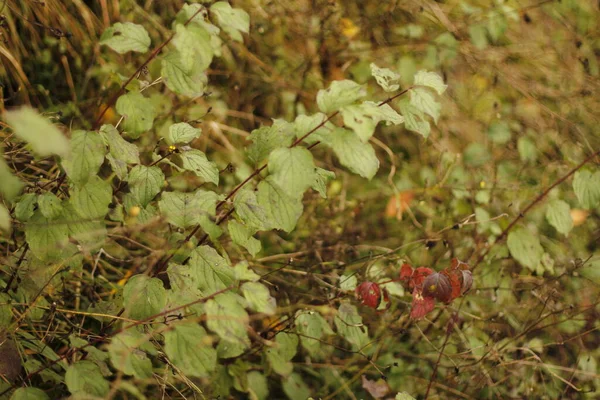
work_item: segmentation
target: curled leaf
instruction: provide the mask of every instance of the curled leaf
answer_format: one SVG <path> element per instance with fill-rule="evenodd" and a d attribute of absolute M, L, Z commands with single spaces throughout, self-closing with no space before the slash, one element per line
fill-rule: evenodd
<path fill-rule="evenodd" d="M 451 282 L 447 275 L 437 272 L 430 275 L 424 280 L 423 285 L 423 296 L 427 297 L 431 297 L 448 304 L 452 299 L 453 288 L 452 287 Z"/>
<path fill-rule="evenodd" d="M 357 297 L 361 303 L 369 307 L 373 308 L 377 308 L 380 301 L 381 295 L 381 290 L 378 284 L 371 282 L 363 282 L 355 289 Z"/>
<path fill-rule="evenodd" d="M 418 319 L 422 318 L 427 314 L 433 310 L 435 306 L 435 299 L 432 297 L 424 297 L 422 293 L 418 290 L 416 288 L 413 292 L 413 296 L 412 307 L 410 317 L 413 319 Z"/>
<path fill-rule="evenodd" d="M 467 292 L 471 287 L 473 282 L 472 272 L 469 270 L 463 270 L 462 273 L 463 278 L 461 290 L 461 294 L 463 294 Z"/>

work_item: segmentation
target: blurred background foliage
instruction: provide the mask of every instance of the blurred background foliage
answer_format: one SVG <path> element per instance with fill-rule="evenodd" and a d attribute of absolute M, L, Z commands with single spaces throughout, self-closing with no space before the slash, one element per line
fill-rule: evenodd
<path fill-rule="evenodd" d="M 402 262 L 442 269 L 454 256 L 471 264 L 533 198 L 600 147 L 600 34 L 600 5 L 592 0 L 530 1 L 491 1 L 463 0 L 431 1 L 239 0 L 231 3 L 250 13 L 251 29 L 242 44 L 225 39 L 221 56 L 209 68 L 209 94 L 189 101 L 163 94 L 160 84 L 146 92 L 161 111 L 156 126 L 157 134 L 174 122 L 203 118 L 203 136 L 197 144 L 224 169 L 230 163 L 233 171 L 222 178 L 230 187 L 252 171 L 242 157 L 248 133 L 275 118 L 293 120 L 300 111 L 314 112 L 316 92 L 334 80 L 349 78 L 363 84 L 370 80 L 370 62 L 399 71 L 403 88 L 411 86 L 411 78 L 420 68 L 440 72 L 449 88 L 443 99 L 441 119 L 427 140 L 401 127 L 381 127 L 373 140 L 382 167 L 371 183 L 345 172 L 328 152 L 315 148 L 315 159 L 338 174 L 324 201 L 315 193 L 305 196 L 305 214 L 292 234 L 264 233 L 260 258 L 248 260 L 252 266 L 270 275 L 283 317 L 289 305 L 327 305 L 352 275 L 360 280 L 395 277 Z M 511 258 L 505 242 L 498 243 L 474 271 L 474 288 L 460 304 L 460 316 L 444 350 L 431 391 L 439 398 L 596 398 L 599 382 L 600 209 L 585 210 L 578 202 L 569 180 L 550 192 L 548 199 L 525 216 L 519 227 L 538 237 L 545 253 L 540 265 L 527 269 Z M 167 30 L 183 3 L 179 0 L 71 0 L 0 0 L 0 77 L 4 108 L 30 103 L 65 127 L 90 128 L 102 107 L 143 60 L 134 54 L 118 55 L 98 45 L 98 37 L 111 23 L 129 21 L 144 25 L 156 45 L 168 37 Z M 459 306 L 439 307 L 428 320 L 416 323 L 407 319 L 407 298 L 399 285 L 390 283 L 387 290 L 398 296 L 386 313 L 360 308 L 374 344 L 368 351 L 371 360 L 337 346 L 322 346 L 325 355 L 317 362 L 299 354 L 293 364 L 316 398 L 368 398 L 364 376 L 384 392 L 406 391 L 418 397 L 424 394 L 445 339 L 449 317 Z M 573 224 L 568 234 L 559 233 L 545 215 L 552 199 L 566 201 Z M 150 247 L 170 245 L 141 226 L 136 239 Z M 156 60 L 138 79 L 151 82 L 161 74 Z M 31 179 L 52 165 L 43 163 L 25 172 Z M 83 286 L 109 293 L 112 285 L 83 282 Z M 274 384 L 270 396 L 298 398 Z M 128 271 L 116 267 L 108 280 L 117 283 Z M 196 182 L 176 178 L 168 184 L 180 189 Z M 29 333 L 41 337 L 46 327 L 42 319 Z M 139 387 L 152 399 L 153 384 L 150 379 Z M 103 121 L 115 123 L 119 117 L 110 109 Z M 143 144 L 151 148 L 156 145 L 156 136 L 149 135 Z M 248 257 L 243 252 L 232 250 L 238 260 Z M 192 398 L 191 384 L 184 393 Z M 232 388 L 231 396 L 242 396 Z"/>

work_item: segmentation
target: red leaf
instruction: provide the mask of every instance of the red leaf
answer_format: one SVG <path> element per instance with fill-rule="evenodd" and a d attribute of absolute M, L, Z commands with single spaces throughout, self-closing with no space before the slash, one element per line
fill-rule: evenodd
<path fill-rule="evenodd" d="M 413 292 L 412 310 L 410 316 L 414 319 L 418 319 L 422 318 L 427 314 L 433 310 L 435 306 L 435 302 L 434 298 L 430 297 L 424 297 L 419 290 L 415 289 Z"/>
<path fill-rule="evenodd" d="M 424 267 L 419 267 L 415 269 L 415 270 L 412 277 L 412 283 L 414 287 L 421 288 L 425 279 L 425 278 L 434 273 L 434 272 L 435 271 L 430 268 Z"/>
<path fill-rule="evenodd" d="M 457 270 L 455 269 L 462 270 L 469 270 L 470 268 L 468 264 L 461 261 L 456 258 L 453 258 L 451 262 L 451 264 L 450 269 Z"/>
<path fill-rule="evenodd" d="M 430 275 L 424 280 L 423 285 L 423 290 L 422 292 L 424 297 L 432 297 L 436 299 L 445 303 L 449 303 L 452 299 L 453 288 L 452 288 L 450 279 L 444 274 L 436 272 Z"/>
<path fill-rule="evenodd" d="M 403 264 L 400 270 L 400 280 L 405 282 L 408 283 L 414 271 L 411 265 L 410 265 L 406 263 L 404 264 Z"/>
<path fill-rule="evenodd" d="M 440 272 L 449 278 L 449 279 L 452 290 L 451 295 L 450 301 L 460 296 L 462 288 L 463 282 L 463 271 L 451 269 L 447 269 Z"/>
<path fill-rule="evenodd" d="M 362 304 L 372 308 L 377 308 L 380 301 L 381 295 L 381 291 L 379 285 L 375 283 L 371 282 L 363 282 L 356 288 L 355 292 Z"/>

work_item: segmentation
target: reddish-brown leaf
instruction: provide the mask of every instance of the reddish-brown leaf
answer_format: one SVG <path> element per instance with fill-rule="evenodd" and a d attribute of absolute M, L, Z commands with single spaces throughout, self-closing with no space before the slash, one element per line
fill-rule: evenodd
<path fill-rule="evenodd" d="M 390 390 L 389 386 L 385 380 L 381 379 L 374 381 L 367 379 L 365 375 L 362 375 L 362 386 L 373 398 L 378 399 L 383 398 Z"/>
<path fill-rule="evenodd" d="M 412 278 L 411 282 L 412 280 L 413 287 L 421 288 L 423 284 L 423 281 L 430 275 L 434 273 L 434 272 L 435 271 L 430 268 L 424 267 L 419 267 L 415 269 Z"/>
<path fill-rule="evenodd" d="M 451 285 L 450 279 L 444 274 L 435 272 L 435 273 L 429 275 L 423 282 L 423 290 L 422 292 L 424 297 L 432 297 L 442 302 L 447 303 L 451 301 L 452 297 L 453 289 Z"/>
<path fill-rule="evenodd" d="M 373 282 L 362 282 L 355 290 L 359 300 L 363 304 L 367 306 L 372 308 L 376 308 L 379 304 L 381 296 L 381 291 L 379 285 Z"/>
<path fill-rule="evenodd" d="M 451 297 L 450 301 L 460 296 L 461 294 L 463 278 L 463 271 L 452 269 L 446 269 L 440 272 L 448 277 L 452 290 Z"/>
<path fill-rule="evenodd" d="M 424 297 L 421 292 L 417 288 L 413 292 L 413 297 L 411 313 L 410 315 L 412 319 L 418 319 L 422 318 L 427 314 L 433 310 L 435 306 L 435 299 L 431 297 Z"/>
<path fill-rule="evenodd" d="M 467 292 L 471 287 L 473 282 L 472 272 L 469 270 L 463 270 L 462 273 L 463 280 L 462 281 L 461 294 L 463 294 Z"/>

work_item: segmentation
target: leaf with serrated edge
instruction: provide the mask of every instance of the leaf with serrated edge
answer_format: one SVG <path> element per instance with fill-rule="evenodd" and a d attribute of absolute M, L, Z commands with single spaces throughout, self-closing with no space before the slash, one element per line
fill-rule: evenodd
<path fill-rule="evenodd" d="M 343 80 L 339 81 L 333 81 L 328 89 L 320 90 L 317 95 L 317 103 L 320 111 L 328 114 L 337 110 L 342 107 L 353 103 L 366 95 L 366 91 L 364 87 L 353 81 L 349 80 Z"/>
<path fill-rule="evenodd" d="M 217 361 L 217 351 L 212 347 L 210 338 L 204 328 L 195 322 L 175 325 L 173 329 L 169 330 L 164 334 L 165 346 L 165 351 L 170 361 L 186 375 L 196 377 L 206 377 L 215 369 Z"/>
<path fill-rule="evenodd" d="M 119 54 L 123 54 L 132 51 L 142 53 L 148 51 L 151 41 L 151 40 L 147 32 L 143 26 L 128 22 L 122 23 L 117 22 L 113 25 L 104 31 L 100 39 L 100 44 L 108 46 Z"/>
<path fill-rule="evenodd" d="M 312 154 L 307 149 L 300 147 L 292 148 L 280 148 L 275 150 L 269 155 L 268 168 L 270 175 L 275 183 L 277 183 L 290 197 L 301 198 L 303 194 L 312 184 L 315 178 L 315 168 Z"/>
<path fill-rule="evenodd" d="M 293 198 L 286 194 L 284 190 L 269 177 L 259 183 L 258 190 L 257 200 L 260 207 L 265 210 L 272 229 L 281 229 L 287 232 L 291 232 L 295 228 L 297 221 L 302 214 L 303 208 L 301 199 L 297 198 Z"/>
<path fill-rule="evenodd" d="M 77 184 L 84 184 L 92 177 L 97 175 L 98 171 L 104 160 L 107 150 L 102 138 L 96 132 L 79 130 L 73 132 L 70 143 L 70 154 L 68 158 L 64 159 L 62 164 L 67 174 L 72 181 Z"/>
<path fill-rule="evenodd" d="M 379 161 L 372 146 L 368 143 L 363 143 L 359 137 L 354 132 L 341 128 L 337 128 L 332 134 L 330 146 L 340 161 L 340 163 L 351 171 L 369 180 L 373 178 L 379 168 Z"/>

